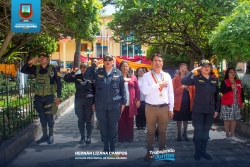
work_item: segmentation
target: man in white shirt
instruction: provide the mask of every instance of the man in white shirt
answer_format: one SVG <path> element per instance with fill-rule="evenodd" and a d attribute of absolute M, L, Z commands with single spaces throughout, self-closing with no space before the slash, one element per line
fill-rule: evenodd
<path fill-rule="evenodd" d="M 144 159 L 146 161 L 150 161 L 150 151 L 154 151 L 154 138 L 156 129 L 156 125 L 158 122 L 159 140 L 158 138 L 159 147 L 159 151 L 166 149 L 166 132 L 167 128 L 168 120 L 173 118 L 174 96 L 173 88 L 172 84 L 172 80 L 169 74 L 162 71 L 163 63 L 163 59 L 160 53 L 156 53 L 151 59 L 153 68 L 152 71 L 148 72 L 143 75 L 142 84 L 142 93 L 146 95 L 146 100 L 145 98 L 146 106 L 145 110 L 146 118 L 146 122 L 148 130 L 147 131 L 147 154 Z"/>

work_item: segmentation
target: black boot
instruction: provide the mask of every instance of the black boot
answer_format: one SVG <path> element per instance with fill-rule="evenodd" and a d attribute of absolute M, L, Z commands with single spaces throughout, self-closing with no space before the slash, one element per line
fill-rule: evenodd
<path fill-rule="evenodd" d="M 104 142 L 104 148 L 103 152 L 109 152 L 109 143 L 108 142 Z"/>
<path fill-rule="evenodd" d="M 54 141 L 53 133 L 54 129 L 52 128 L 50 128 L 49 131 L 49 139 L 47 141 L 48 144 L 52 144 Z"/>
<path fill-rule="evenodd" d="M 203 142 L 202 144 L 201 142 L 201 156 L 208 160 L 212 160 L 212 157 L 206 152 L 207 142 Z"/>
<path fill-rule="evenodd" d="M 37 142 L 37 144 L 44 143 L 42 142 L 47 142 L 48 140 L 47 128 L 42 128 L 43 134 L 43 135 Z"/>
<path fill-rule="evenodd" d="M 81 133 L 81 138 L 79 142 L 79 144 L 84 144 L 85 142 L 85 134 L 83 133 Z"/>
<path fill-rule="evenodd" d="M 195 143 L 195 153 L 194 158 L 196 161 L 200 161 L 201 153 L 201 143 Z"/>
<path fill-rule="evenodd" d="M 91 130 L 90 133 L 88 130 L 87 133 L 87 138 L 85 143 L 88 144 L 92 143 L 91 142 Z"/>
<path fill-rule="evenodd" d="M 110 151 L 115 152 L 115 142 L 110 142 Z"/>

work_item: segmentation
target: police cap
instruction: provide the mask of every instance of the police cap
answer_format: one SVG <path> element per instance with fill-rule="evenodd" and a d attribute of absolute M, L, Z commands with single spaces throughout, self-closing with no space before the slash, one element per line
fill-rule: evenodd
<path fill-rule="evenodd" d="M 43 52 L 39 54 L 38 57 L 43 56 L 49 58 L 49 55 L 47 53 Z"/>
<path fill-rule="evenodd" d="M 108 59 L 112 59 L 113 61 L 113 56 L 110 54 L 106 54 L 108 55 L 104 55 L 103 60 Z"/>
<path fill-rule="evenodd" d="M 203 66 L 202 67 L 208 64 L 211 66 L 212 66 L 212 63 L 210 62 L 208 61 L 210 60 L 204 59 L 199 62 L 199 66 Z"/>
<path fill-rule="evenodd" d="M 85 62 L 80 64 L 80 68 L 84 67 L 88 67 L 88 64 Z"/>

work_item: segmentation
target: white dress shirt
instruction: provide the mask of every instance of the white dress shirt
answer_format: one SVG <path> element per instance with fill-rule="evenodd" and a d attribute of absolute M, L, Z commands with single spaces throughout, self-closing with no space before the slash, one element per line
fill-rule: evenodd
<path fill-rule="evenodd" d="M 142 82 L 142 88 L 141 90 L 144 95 L 146 95 L 146 97 L 145 102 L 149 104 L 156 105 L 161 104 L 165 104 L 163 103 L 169 104 L 169 111 L 173 111 L 174 103 L 174 95 L 172 83 L 172 80 L 169 74 L 162 71 L 161 70 L 161 75 L 157 74 L 156 75 L 158 81 L 161 81 L 162 74 L 164 77 L 164 81 L 167 81 L 168 85 L 168 86 L 163 88 L 161 92 L 160 91 L 159 89 L 160 87 L 158 83 L 155 83 L 151 73 L 151 72 L 155 73 L 152 71 L 150 71 L 143 75 Z M 160 92 L 162 95 L 163 96 L 160 96 Z"/>
<path fill-rule="evenodd" d="M 138 75 L 138 82 L 140 89 L 141 90 L 142 88 L 142 77 L 139 77 Z M 145 101 L 145 96 L 142 92 L 142 91 L 140 91 L 140 101 Z"/>
<path fill-rule="evenodd" d="M 126 92 L 127 101 L 125 106 L 129 106 L 130 98 L 129 89 L 128 82 L 125 81 L 124 84 Z"/>

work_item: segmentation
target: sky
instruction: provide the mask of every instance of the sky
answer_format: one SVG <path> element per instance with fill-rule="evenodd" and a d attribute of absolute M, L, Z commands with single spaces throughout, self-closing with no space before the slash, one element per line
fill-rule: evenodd
<path fill-rule="evenodd" d="M 111 14 L 115 13 L 115 6 L 113 5 L 108 5 L 104 7 L 104 13 L 101 15 L 113 15 Z"/>

